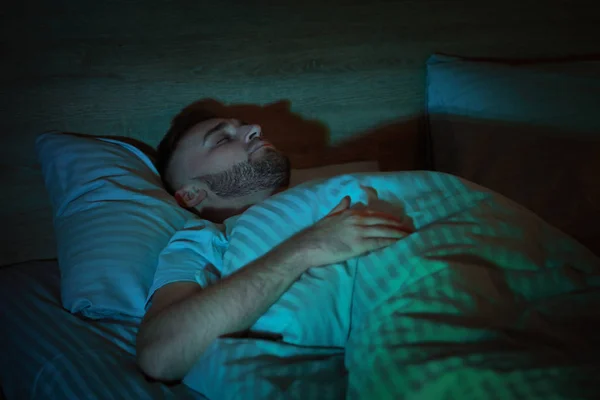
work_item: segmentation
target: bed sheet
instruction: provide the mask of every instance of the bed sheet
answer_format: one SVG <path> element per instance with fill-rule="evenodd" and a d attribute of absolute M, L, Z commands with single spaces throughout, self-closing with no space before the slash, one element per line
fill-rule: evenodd
<path fill-rule="evenodd" d="M 317 268 L 302 276 L 275 305 L 277 318 L 271 318 L 259 330 L 278 334 L 282 329 L 300 333 L 291 337 L 313 338 L 319 335 L 305 333 L 324 331 L 319 313 L 334 315 L 327 293 L 332 274 L 348 274 L 352 279 L 335 281 L 350 287 L 339 294 L 351 296 L 351 316 L 347 339 L 341 346 L 295 341 L 293 346 L 284 333 L 282 342 L 218 341 L 200 359 L 184 382 L 212 398 L 309 399 L 495 399 L 534 400 L 600 399 L 600 388 L 595 381 L 600 374 L 600 338 L 595 331 L 600 324 L 600 259 L 582 245 L 515 202 L 475 184 L 444 173 L 412 172 L 337 177 L 322 186 L 305 186 L 280 197 L 300 197 L 303 189 L 305 201 L 323 205 L 322 216 L 347 193 L 358 193 L 359 184 L 375 188 L 384 202 L 403 210 L 413 221 L 418 231 L 384 249 L 358 257 L 348 268 Z M 276 212 L 263 212 L 283 208 L 285 201 L 273 196 L 261 207 L 250 208 L 236 223 L 241 226 L 253 213 L 256 221 L 261 220 L 262 232 L 254 232 L 247 248 L 262 251 L 281 223 Z M 308 305 L 308 296 L 319 301 Z"/>
<path fill-rule="evenodd" d="M 0 369 L 0 379 L 6 399 L 140 399 L 202 399 L 206 398 L 182 384 L 169 386 L 158 382 L 149 381 L 137 368 L 135 362 L 135 338 L 140 320 L 133 319 L 129 321 L 89 320 L 74 315 L 62 308 L 60 301 L 60 272 L 56 261 L 32 261 L 0 269 L 0 353 L 2 357 Z"/>

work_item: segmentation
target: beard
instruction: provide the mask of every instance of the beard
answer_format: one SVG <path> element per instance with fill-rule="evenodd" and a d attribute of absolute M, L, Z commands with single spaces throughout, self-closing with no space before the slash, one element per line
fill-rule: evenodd
<path fill-rule="evenodd" d="M 213 174 L 203 175 L 200 179 L 207 184 L 208 187 L 213 193 L 222 198 L 232 198 L 241 197 L 253 194 L 260 191 L 271 190 L 275 190 L 281 187 L 289 185 L 290 173 L 290 162 L 288 158 L 280 152 L 273 149 L 268 148 L 264 150 L 263 156 L 254 160 L 246 161 L 237 164 L 228 170 Z"/>

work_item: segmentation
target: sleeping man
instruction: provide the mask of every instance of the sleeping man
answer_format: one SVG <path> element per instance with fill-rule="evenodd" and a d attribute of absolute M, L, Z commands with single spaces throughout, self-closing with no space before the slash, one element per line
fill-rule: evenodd
<path fill-rule="evenodd" d="M 345 198 L 323 219 L 294 235 L 236 272 L 204 288 L 186 276 L 194 277 L 195 271 L 163 260 L 158 265 L 151 302 L 139 331 L 137 342 L 137 361 L 143 371 L 154 379 L 169 381 L 182 379 L 209 345 L 217 338 L 245 331 L 257 321 L 305 271 L 311 268 L 328 266 L 389 245 L 407 236 L 408 227 L 399 217 L 365 207 L 350 207 L 349 197 Z M 235 120 L 195 114 L 181 113 L 174 119 L 170 130 L 159 145 L 157 166 L 167 190 L 174 195 L 180 205 L 223 230 L 223 222 L 242 213 L 250 207 L 287 188 L 290 180 L 290 163 L 286 156 L 263 138 L 260 127 Z M 190 240 L 207 240 L 205 231 Z M 377 196 L 372 189 L 366 188 L 370 196 Z"/>

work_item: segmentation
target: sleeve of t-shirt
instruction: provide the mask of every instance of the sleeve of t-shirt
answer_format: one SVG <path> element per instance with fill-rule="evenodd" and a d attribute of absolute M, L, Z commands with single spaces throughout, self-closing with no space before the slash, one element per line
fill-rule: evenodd
<path fill-rule="evenodd" d="M 146 310 L 150 307 L 152 297 L 157 290 L 168 284 L 176 282 L 194 282 L 204 287 L 219 280 L 223 254 L 226 244 L 225 235 L 211 222 L 199 219 L 194 219 L 187 222 L 183 228 L 175 233 L 164 250 L 160 253 L 154 279 L 146 300 Z"/>

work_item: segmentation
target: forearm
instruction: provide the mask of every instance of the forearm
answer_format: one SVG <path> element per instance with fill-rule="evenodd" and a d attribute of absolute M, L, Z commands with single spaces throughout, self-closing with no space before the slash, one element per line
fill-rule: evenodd
<path fill-rule="evenodd" d="M 301 259 L 288 257 L 285 252 L 276 249 L 241 269 L 232 275 L 165 309 L 147 322 L 145 338 L 141 338 L 147 345 L 145 349 L 146 364 L 159 365 L 157 375 L 163 380 L 172 380 L 181 379 L 189 370 L 212 341 L 223 335 L 244 330 L 248 328 L 275 303 L 307 267 Z"/>

